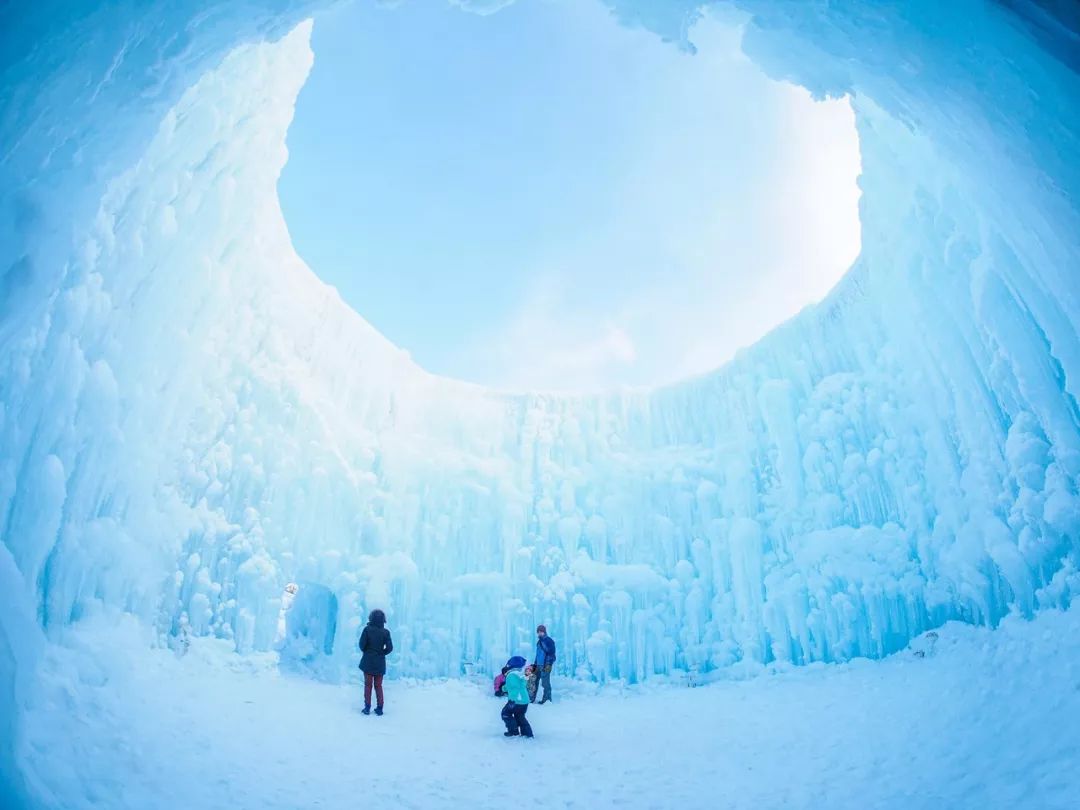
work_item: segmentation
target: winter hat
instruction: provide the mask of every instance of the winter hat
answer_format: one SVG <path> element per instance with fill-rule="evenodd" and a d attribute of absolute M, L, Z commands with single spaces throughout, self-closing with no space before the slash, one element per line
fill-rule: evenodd
<path fill-rule="evenodd" d="M 546 634 L 547 633 L 547 629 L 545 625 L 542 624 L 537 627 L 537 633 L 542 632 Z"/>
<path fill-rule="evenodd" d="M 523 667 L 526 663 L 526 659 L 521 656 L 512 656 L 507 662 L 506 666 L 512 669 L 517 669 Z"/>

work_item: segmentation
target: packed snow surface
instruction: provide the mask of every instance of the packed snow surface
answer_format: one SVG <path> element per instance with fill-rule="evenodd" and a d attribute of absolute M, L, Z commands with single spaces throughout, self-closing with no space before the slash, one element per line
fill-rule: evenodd
<path fill-rule="evenodd" d="M 954 623 L 885 660 L 786 669 L 743 681 L 726 681 L 699 688 L 591 687 L 555 679 L 556 702 L 527 710 L 536 739 L 504 739 L 499 713 L 504 701 L 489 696 L 488 681 L 386 682 L 387 715 L 362 717 L 359 685 L 329 685 L 281 674 L 271 656 L 237 657 L 225 642 L 197 638 L 183 658 L 161 649 L 148 654 L 146 634 L 136 624 L 99 619 L 75 628 L 64 646 L 51 649 L 30 706 L 29 776 L 54 807 L 146 810 L 396 807 L 412 808 L 528 806 L 539 792 L 550 808 L 928 808 L 1073 808 L 1079 787 L 1080 725 L 1070 720 L 1080 715 L 1080 610 L 1066 612 L 1048 611 L 1031 624 L 1010 618 L 995 632 Z"/>

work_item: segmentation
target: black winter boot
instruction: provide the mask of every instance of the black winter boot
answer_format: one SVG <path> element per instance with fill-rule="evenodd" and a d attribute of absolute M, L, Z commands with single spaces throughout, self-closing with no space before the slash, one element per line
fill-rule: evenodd
<path fill-rule="evenodd" d="M 382 706 L 378 706 L 375 710 L 375 715 L 379 716 L 383 716 L 383 708 Z"/>
<path fill-rule="evenodd" d="M 362 710 L 362 714 L 366 715 L 370 715 L 371 711 L 371 709 L 370 705 L 365 705 L 364 709 Z"/>

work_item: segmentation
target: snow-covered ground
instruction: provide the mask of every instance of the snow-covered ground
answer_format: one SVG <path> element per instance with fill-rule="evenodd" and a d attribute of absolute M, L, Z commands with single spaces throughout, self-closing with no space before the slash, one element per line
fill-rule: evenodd
<path fill-rule="evenodd" d="M 996 631 L 955 624 L 944 627 L 931 653 L 922 659 L 909 649 L 883 661 L 811 666 L 697 688 L 601 689 L 556 680 L 557 702 L 529 708 L 537 739 L 504 739 L 498 714 L 501 703 L 470 682 L 387 682 L 387 716 L 361 716 L 359 689 L 280 674 L 273 655 L 238 657 L 222 642 L 197 638 L 182 659 L 166 649 L 147 652 L 145 633 L 133 620 L 115 617 L 84 622 L 46 655 L 30 708 L 26 757 L 32 782 L 54 808 L 201 808 L 505 807 L 543 802 L 545 807 L 738 808 L 808 807 L 902 808 L 1077 807 L 1080 775 L 1080 609 L 1044 612 L 1033 623 L 1009 619 Z M 925 637 L 912 647 L 928 650 Z"/>

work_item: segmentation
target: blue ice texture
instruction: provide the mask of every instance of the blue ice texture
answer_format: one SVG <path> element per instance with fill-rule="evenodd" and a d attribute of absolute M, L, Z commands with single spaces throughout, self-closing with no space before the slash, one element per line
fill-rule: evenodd
<path fill-rule="evenodd" d="M 42 643 L 94 609 L 127 610 L 156 628 L 164 644 L 184 633 L 229 639 L 239 654 L 279 649 L 283 660 L 339 679 L 356 670 L 356 638 L 368 609 L 384 608 L 395 637 L 392 676 L 449 677 L 531 651 L 536 623 L 545 622 L 560 644 L 559 673 L 589 680 L 636 682 L 686 672 L 748 674 L 763 666 L 884 656 L 949 619 L 985 624 L 1068 604 L 1080 590 L 1080 93 L 1077 23 L 1064 3 L 989 0 L 810 3 L 740 0 L 746 53 L 774 77 L 803 85 L 817 96 L 851 96 L 862 149 L 861 256 L 833 292 L 712 373 L 656 390 L 567 395 L 494 391 L 428 374 L 348 307 L 295 256 L 275 193 L 294 103 L 312 62 L 307 17 L 324 4 L 275 0 L 70 4 L 53 0 L 0 6 L 0 593 L 0 778 L 16 802 L 22 789 L 14 758 L 19 703 Z M 697 3 L 615 1 L 614 14 L 685 47 Z M 282 597 L 289 582 L 300 585 L 281 634 Z"/>

